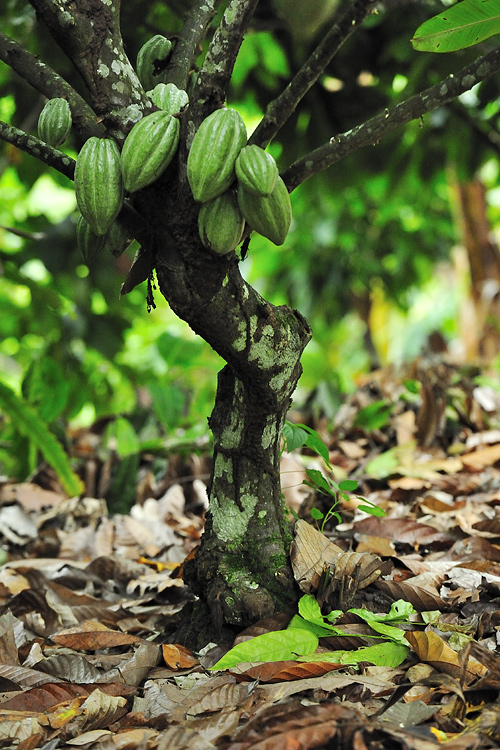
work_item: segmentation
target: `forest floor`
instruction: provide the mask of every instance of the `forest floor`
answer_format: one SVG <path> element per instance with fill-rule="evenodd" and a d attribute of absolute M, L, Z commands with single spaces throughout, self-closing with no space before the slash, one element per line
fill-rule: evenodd
<path fill-rule="evenodd" d="M 193 599 L 182 580 L 182 560 L 195 550 L 202 532 L 209 458 L 204 452 L 168 456 L 163 474 L 157 472 L 156 456 L 143 454 L 135 477 L 135 504 L 128 513 L 110 513 L 104 500 L 95 497 L 113 474 L 114 462 L 100 458 L 98 431 L 87 431 L 71 436 L 73 457 L 77 457 L 87 484 L 87 497 L 70 499 L 61 492 L 46 466 L 26 483 L 0 483 L 0 541 L 4 556 L 0 570 L 0 748 L 75 748 L 167 750 L 307 750 L 311 748 L 427 750 L 441 746 L 455 750 L 500 747 L 500 388 L 489 376 L 441 362 L 418 362 L 399 373 L 387 368 L 371 374 L 341 408 L 332 430 L 323 420 L 299 415 L 328 444 L 332 481 L 355 480 L 358 485 L 350 500 L 336 506 L 341 519 L 330 518 L 321 534 L 320 512 L 327 514 L 333 500 L 303 484 L 307 471 L 326 469 L 323 460 L 309 449 L 283 453 L 282 482 L 286 502 L 296 515 L 292 560 L 301 596 L 298 613 L 281 613 L 235 635 L 236 651 L 227 653 L 232 644 L 211 643 L 197 654 L 175 642 L 174 634 L 183 617 L 182 607 Z M 364 513 L 359 495 L 385 512 L 384 517 Z"/>

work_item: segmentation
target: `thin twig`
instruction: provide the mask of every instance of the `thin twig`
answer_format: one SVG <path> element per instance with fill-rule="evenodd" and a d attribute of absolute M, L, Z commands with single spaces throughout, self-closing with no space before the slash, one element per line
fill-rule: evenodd
<path fill-rule="evenodd" d="M 298 104 L 323 72 L 328 64 L 343 44 L 360 25 L 371 11 L 378 0 L 355 0 L 352 4 L 332 27 L 305 63 L 280 95 L 268 105 L 264 117 L 250 138 L 249 142 L 265 147 L 294 112 Z"/>
<path fill-rule="evenodd" d="M 391 108 L 386 109 L 369 120 L 344 133 L 336 135 L 326 144 L 321 146 L 295 162 L 281 174 L 290 192 L 310 177 L 328 168 L 354 151 L 368 145 L 376 145 L 380 139 L 398 127 L 420 117 L 454 99 L 491 75 L 500 71 L 500 46 L 486 54 L 476 59 L 476 61 L 405 101 Z"/>

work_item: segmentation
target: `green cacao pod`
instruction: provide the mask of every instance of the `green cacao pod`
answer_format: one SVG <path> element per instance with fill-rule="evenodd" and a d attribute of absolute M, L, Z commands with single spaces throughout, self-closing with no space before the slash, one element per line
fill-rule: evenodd
<path fill-rule="evenodd" d="M 164 82 L 165 75 L 164 64 L 168 58 L 173 47 L 172 42 L 162 35 L 155 35 L 144 44 L 138 52 L 136 64 L 136 71 L 140 81 L 146 91 L 154 88 L 156 84 Z"/>
<path fill-rule="evenodd" d="M 46 102 L 40 114 L 38 122 L 38 137 L 46 143 L 54 147 L 58 146 L 64 142 L 70 133 L 72 122 L 71 111 L 68 103 L 65 99 L 59 98 L 55 98 Z"/>
<path fill-rule="evenodd" d="M 116 142 L 111 139 L 100 139 L 96 137 L 91 137 L 84 144 L 77 158 L 74 177 L 75 191 L 78 206 L 82 214 L 97 235 L 105 234 L 118 214 L 123 204 L 123 183 L 121 169 L 120 153 Z"/>
<path fill-rule="evenodd" d="M 90 264 L 103 250 L 106 243 L 106 236 L 96 234 L 90 225 L 83 216 L 80 216 L 76 229 L 76 235 L 77 245 L 82 255 L 83 259 L 86 264 Z"/>
<path fill-rule="evenodd" d="M 187 173 L 190 186 L 195 200 L 205 202 L 214 198 L 225 192 L 235 178 L 235 162 L 239 153 L 246 142 L 246 129 L 243 120 L 237 111 L 228 108 L 216 110 L 205 119 L 201 124 L 193 139 L 187 161 Z"/>
<path fill-rule="evenodd" d="M 218 254 L 225 254 L 235 249 L 242 237 L 244 226 L 244 220 L 238 207 L 233 191 L 227 191 L 221 195 L 205 203 L 201 207 L 198 218 L 198 225 L 200 237 L 205 246 Z"/>
<path fill-rule="evenodd" d="M 130 237 L 128 232 L 118 221 L 114 221 L 110 228 L 104 237 L 105 243 L 104 248 L 108 251 L 115 257 L 120 257 L 133 241 Z"/>
<path fill-rule="evenodd" d="M 172 115 L 178 114 L 189 102 L 189 98 L 187 92 L 180 89 L 172 83 L 165 84 L 161 83 L 156 85 L 153 90 L 147 92 L 149 98 L 153 101 L 156 106 Z"/>
<path fill-rule="evenodd" d="M 242 214 L 252 229 L 269 239 L 276 245 L 280 245 L 284 243 L 291 223 L 292 213 L 289 193 L 282 179 L 278 177 L 275 187 L 269 196 L 255 196 L 240 185 L 238 187 L 238 203 Z"/>
<path fill-rule="evenodd" d="M 166 111 L 159 111 L 146 116 L 133 126 L 126 139 L 122 150 L 121 159 L 124 186 L 127 191 L 134 192 L 154 182 L 165 170 L 176 152 L 179 140 L 180 122 Z"/>
<path fill-rule="evenodd" d="M 237 158 L 235 165 L 236 176 L 239 183 L 244 189 L 258 196 L 269 196 L 272 192 L 276 184 L 279 174 L 278 168 L 274 159 L 271 155 L 256 145 L 250 145 L 243 148 Z"/>

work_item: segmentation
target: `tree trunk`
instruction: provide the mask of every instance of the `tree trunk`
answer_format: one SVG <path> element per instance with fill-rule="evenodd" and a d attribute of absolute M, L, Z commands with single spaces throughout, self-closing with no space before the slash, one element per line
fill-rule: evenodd
<path fill-rule="evenodd" d="M 289 558 L 291 536 L 281 493 L 279 466 L 282 428 L 301 370 L 300 357 L 311 336 L 310 328 L 300 313 L 285 306 L 276 307 L 267 302 L 241 277 L 236 255 L 214 257 L 191 235 L 187 249 L 185 228 L 169 246 L 156 253 L 156 269 L 160 289 L 174 311 L 213 347 L 229 363 L 219 374 L 215 406 L 209 422 L 214 438 L 213 467 L 209 490 L 210 504 L 201 545 L 192 561 L 185 567 L 185 579 L 202 601 L 209 606 L 214 625 L 219 628 L 224 623 L 241 626 L 288 607 L 297 598 Z"/>

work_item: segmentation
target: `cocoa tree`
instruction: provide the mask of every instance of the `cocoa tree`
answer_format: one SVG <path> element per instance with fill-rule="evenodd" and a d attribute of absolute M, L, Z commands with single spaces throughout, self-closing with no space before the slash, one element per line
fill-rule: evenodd
<path fill-rule="evenodd" d="M 141 244 L 140 252 L 122 288 L 123 293 L 148 278 L 148 304 L 153 304 L 153 272 L 162 295 L 176 313 L 228 363 L 219 374 L 216 401 L 209 423 L 214 439 L 213 467 L 209 490 L 210 504 L 203 541 L 194 559 L 185 565 L 185 577 L 219 629 L 223 624 L 244 625 L 288 606 L 297 599 L 289 557 L 291 531 L 284 513 L 279 471 L 280 445 L 283 424 L 301 371 L 300 357 L 312 334 L 308 323 L 297 310 L 268 303 L 243 279 L 239 268 L 240 252 L 215 253 L 203 246 L 198 229 L 199 203 L 194 200 L 187 174 L 187 160 L 191 144 L 200 124 L 214 111 L 225 106 L 225 95 L 241 43 L 254 14 L 258 0 L 230 0 L 226 3 L 194 0 L 169 57 L 154 59 L 152 75 L 189 93 L 189 105 L 179 113 L 180 139 L 176 153 L 168 168 L 155 182 L 127 196 L 117 217 L 120 225 Z M 157 109 L 145 90 L 125 52 L 121 33 L 119 0 L 30 0 L 38 17 L 81 75 L 87 91 L 86 99 L 53 70 L 12 39 L 0 34 L 0 58 L 47 98 L 63 98 L 69 103 L 73 125 L 82 143 L 93 137 L 113 139 L 120 149 L 135 122 Z M 500 70 L 500 47 L 492 49 L 431 87 L 343 133 L 333 133 L 330 140 L 290 165 L 282 165 L 281 176 L 289 192 L 360 147 L 376 144 L 386 133 L 439 107 Z M 355 0 L 337 11 L 325 36 L 278 97 L 270 103 L 248 143 L 265 148 L 283 126 L 343 44 L 376 8 L 377 0 Z M 74 161 L 52 146 L 12 126 L 0 122 L 0 137 L 72 179 L 76 170 Z M 216 27 L 213 22 L 219 5 L 225 8 Z M 243 246 L 244 253 L 252 227 L 247 224 Z M 209 41 L 206 54 L 199 56 L 203 40 Z M 148 155 L 148 142 L 140 145 L 141 155 Z M 217 158 L 209 149 L 206 160 Z"/>

